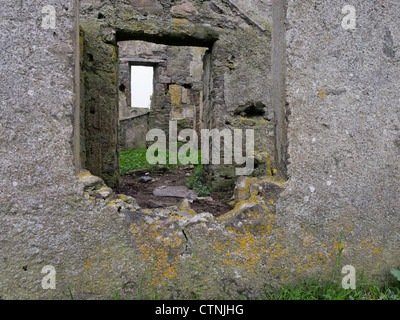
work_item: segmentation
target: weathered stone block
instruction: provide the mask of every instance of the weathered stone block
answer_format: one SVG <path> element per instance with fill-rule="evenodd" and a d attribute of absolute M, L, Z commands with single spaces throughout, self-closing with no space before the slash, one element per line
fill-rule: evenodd
<path fill-rule="evenodd" d="M 174 6 L 171 8 L 171 12 L 174 17 L 182 18 L 187 17 L 189 17 L 193 15 L 198 15 L 199 13 L 195 6 L 191 3 L 193 2 L 184 2 L 184 3 Z"/>

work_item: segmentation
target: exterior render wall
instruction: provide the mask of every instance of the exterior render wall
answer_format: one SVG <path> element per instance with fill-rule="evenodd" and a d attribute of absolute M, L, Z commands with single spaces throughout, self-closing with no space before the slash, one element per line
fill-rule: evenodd
<path fill-rule="evenodd" d="M 400 120 L 399 105 L 399 77 L 400 73 L 399 56 L 396 47 L 400 38 L 400 28 L 395 22 L 400 11 L 400 3 L 396 1 L 385 1 L 385 5 L 377 1 L 351 1 L 356 11 L 356 28 L 347 30 L 342 27 L 342 21 L 348 14 L 341 12 L 347 1 L 287 1 L 287 25 L 286 34 L 287 56 L 287 71 L 286 78 L 288 126 L 288 181 L 286 190 L 279 201 L 278 213 L 288 216 L 290 228 L 299 234 L 318 235 L 318 241 L 321 245 L 331 237 L 339 238 L 340 232 L 344 233 L 343 241 L 346 247 L 344 260 L 357 268 L 367 268 L 371 273 L 394 264 L 399 264 L 399 224 L 400 220 L 399 173 L 400 156 L 399 147 Z M 367 247 L 373 248 L 373 253 L 365 253 Z"/>

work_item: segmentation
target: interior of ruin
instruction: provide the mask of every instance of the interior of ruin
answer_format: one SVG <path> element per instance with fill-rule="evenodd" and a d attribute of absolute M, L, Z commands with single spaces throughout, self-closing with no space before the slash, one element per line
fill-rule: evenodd
<path fill-rule="evenodd" d="M 92 174 L 102 177 L 109 187 L 118 189 L 123 179 L 124 187 L 120 190 L 134 196 L 126 184 L 127 173 L 120 175 L 120 152 L 146 149 L 150 146 L 145 135 L 154 128 L 169 133 L 171 121 L 176 121 L 179 132 L 185 129 L 193 129 L 200 135 L 201 129 L 236 130 L 252 129 L 255 133 L 254 168 L 251 177 L 274 176 L 285 166 L 285 162 L 277 158 L 277 127 L 283 124 L 277 120 L 276 114 L 281 115 L 281 111 L 276 112 L 272 105 L 271 84 L 269 80 L 271 72 L 271 28 L 266 19 L 262 24 L 253 20 L 242 11 L 238 22 L 230 22 L 225 26 L 207 27 L 204 22 L 208 19 L 215 24 L 215 18 L 223 12 L 215 6 L 211 7 L 210 17 L 201 22 L 191 13 L 184 19 L 177 18 L 183 14 L 178 12 L 172 31 L 167 25 L 159 26 L 160 30 L 148 32 L 157 24 L 132 23 L 121 18 L 115 21 L 101 11 L 93 19 L 82 4 L 80 29 L 81 57 L 81 112 L 80 119 L 81 145 L 80 160 L 82 168 L 89 170 Z M 233 166 L 225 164 L 222 157 L 222 165 L 215 165 L 212 160 L 201 169 L 202 183 L 212 185 L 214 200 L 218 200 L 217 192 L 222 194 L 224 210 L 232 209 L 229 205 L 237 179 Z M 152 92 L 147 108 L 132 106 L 135 97 L 133 85 L 135 67 L 151 68 L 153 72 Z M 248 24 L 243 30 L 231 27 L 236 23 Z M 220 138 L 222 149 L 230 142 L 224 138 Z M 225 7 L 230 11 L 240 10 L 234 5 Z M 193 17 L 194 23 L 190 30 L 186 29 Z M 185 180 L 178 176 L 174 178 L 185 184 Z M 280 171 L 280 176 L 285 177 L 285 169 Z M 249 45 L 254 54 L 248 55 Z M 193 174 L 193 166 L 187 175 Z M 167 184 L 170 179 L 166 177 Z"/>

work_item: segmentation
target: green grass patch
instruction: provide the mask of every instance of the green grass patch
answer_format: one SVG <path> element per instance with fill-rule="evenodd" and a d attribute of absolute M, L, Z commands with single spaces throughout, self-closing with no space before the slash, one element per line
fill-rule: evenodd
<path fill-rule="evenodd" d="M 266 290 L 265 297 L 266 300 L 400 300 L 400 286 L 396 284 L 381 286 L 361 280 L 357 285 L 355 290 L 349 289 L 346 290 L 342 288 L 341 283 L 322 282 L 318 279 L 312 279 L 292 286 L 286 286 L 276 290 L 272 289 Z"/>
<path fill-rule="evenodd" d="M 147 169 L 152 170 L 155 166 L 152 165 L 147 162 L 146 158 L 146 154 L 147 150 L 142 149 L 144 150 L 133 150 L 122 152 L 120 152 L 120 174 L 122 175 L 126 175 L 130 173 L 131 171 L 139 169 Z"/>
<path fill-rule="evenodd" d="M 213 191 L 213 189 L 210 181 L 209 181 L 205 183 L 203 181 L 203 170 L 202 165 L 197 165 L 194 170 L 193 174 L 187 179 L 187 187 L 197 192 L 198 192 L 199 196 L 202 197 L 210 196 Z"/>
<path fill-rule="evenodd" d="M 169 151 L 157 151 L 160 152 L 165 152 L 166 154 L 167 164 L 158 164 L 154 165 L 149 163 L 146 156 L 148 151 L 145 149 L 139 149 L 137 150 L 132 150 L 120 152 L 120 175 L 128 175 L 131 171 L 141 169 L 147 169 L 152 172 L 157 167 L 160 165 L 164 168 L 170 170 L 176 167 L 185 167 L 190 165 L 193 163 L 185 164 L 181 163 L 178 158 L 178 164 L 170 164 L 170 157 L 174 154 Z M 198 161 L 201 162 L 201 153 L 197 152 Z M 178 149 L 181 145 L 183 144 L 178 144 Z M 189 151 L 187 155 L 190 155 Z"/>
<path fill-rule="evenodd" d="M 338 253 L 333 273 L 330 281 L 322 281 L 317 278 L 311 279 L 292 286 L 285 286 L 277 290 L 271 289 L 266 291 L 265 298 L 268 300 L 400 300 L 400 272 L 396 269 L 392 269 L 391 273 L 394 277 L 390 278 L 391 284 L 387 282 L 384 287 L 367 281 L 363 274 L 357 273 L 356 289 L 343 289 L 341 281 L 342 278 L 337 275 L 339 268 L 343 251 L 342 243 L 343 233 L 341 233 L 338 249 Z M 393 278 L 397 278 L 399 281 L 395 282 Z"/>
<path fill-rule="evenodd" d="M 153 165 L 148 162 L 146 155 L 148 150 L 143 149 L 131 150 L 123 152 L 120 152 L 120 175 L 126 175 L 134 170 L 143 169 L 147 169 L 150 171 L 154 171 L 160 165 Z M 194 172 L 192 176 L 187 179 L 187 187 L 198 192 L 201 197 L 208 196 L 213 192 L 213 189 L 210 182 L 204 182 L 203 175 L 203 166 L 200 164 L 195 164 Z M 185 167 L 190 165 L 193 163 L 185 164 L 181 163 L 178 157 L 178 164 L 169 164 L 169 160 L 172 153 L 168 151 L 158 151 L 161 152 L 166 152 L 167 164 L 163 164 L 161 165 L 164 171 L 172 171 L 172 169 L 178 166 L 181 167 Z M 198 163 L 201 163 L 201 153 L 200 150 L 197 154 Z M 184 144 L 178 142 L 178 149 Z M 191 155 L 188 151 L 187 156 Z"/>

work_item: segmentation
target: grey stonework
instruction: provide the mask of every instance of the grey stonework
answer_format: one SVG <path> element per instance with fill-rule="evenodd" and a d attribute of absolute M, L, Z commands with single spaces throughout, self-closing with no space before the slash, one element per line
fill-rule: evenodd
<path fill-rule="evenodd" d="M 68 284 L 76 300 L 112 298 L 112 290 L 119 291 L 122 297 L 136 296 L 144 281 L 149 294 L 154 289 L 165 299 L 260 297 L 266 284 L 276 287 L 317 276 L 327 279 L 332 275 L 342 234 L 343 254 L 340 267 L 350 264 L 369 278 L 384 282 L 390 268 L 399 266 L 399 177 L 399 67 L 398 52 L 400 3 L 396 0 L 381 2 L 356 0 L 351 3 L 357 10 L 356 30 L 344 30 L 341 25 L 343 7 L 347 2 L 339 0 L 273 0 L 271 6 L 259 1 L 194 1 L 188 2 L 150 1 L 81 1 L 81 31 L 78 26 L 78 1 L 66 0 L 49 1 L 29 0 L 21 2 L 3 0 L 0 5 L 1 45 L 2 54 L 0 92 L 0 298 L 5 299 L 69 299 Z M 116 147 L 118 143 L 118 77 L 116 41 L 131 38 L 180 45 L 213 47 L 205 57 L 205 74 L 209 74 L 203 122 L 206 127 L 223 127 L 242 117 L 235 111 L 260 110 L 247 104 L 265 105 L 267 118 L 274 114 L 274 125 L 277 174 L 241 179 L 235 191 L 235 209 L 217 219 L 207 213 L 195 213 L 187 200 L 174 208 L 141 210 L 132 198 L 113 194 L 103 180 L 118 183 Z M 56 268 L 56 290 L 44 290 L 41 285 L 43 267 L 48 265 Z M 41 28 L 44 5 L 54 5 L 57 15 L 55 30 Z M 84 159 L 103 179 L 91 176 L 90 172 L 77 170 Z M 145 276 L 148 270 L 153 270 L 151 280 Z M 260 16 L 260 9 L 270 10 Z M 91 153 L 98 158 L 83 157 Z"/>
<path fill-rule="evenodd" d="M 119 67 L 119 109 L 120 131 L 120 151 L 147 147 L 146 134 L 152 129 L 162 129 L 167 135 L 169 131 L 169 121 L 178 121 L 181 125 L 185 122 L 186 126 L 180 126 L 179 131 L 188 128 L 199 129 L 199 116 L 201 112 L 203 91 L 203 59 L 207 48 L 197 47 L 183 47 L 169 46 L 140 41 L 120 41 L 118 45 L 120 62 Z M 130 70 L 131 65 L 146 65 L 154 68 L 153 95 L 150 109 L 140 108 L 132 108 L 130 86 L 131 77 Z"/>

